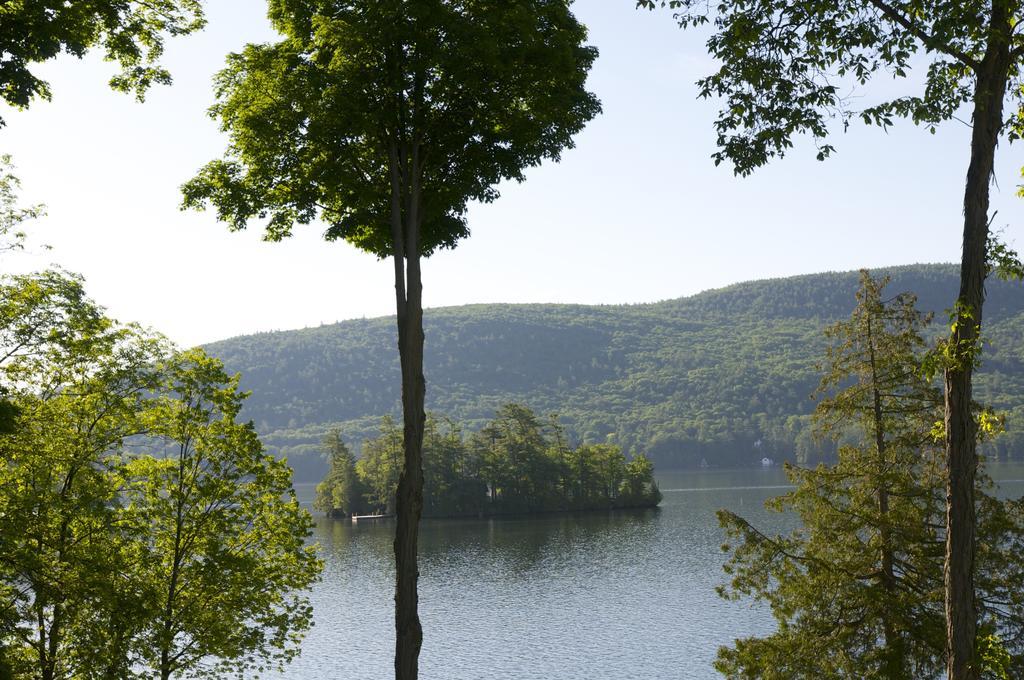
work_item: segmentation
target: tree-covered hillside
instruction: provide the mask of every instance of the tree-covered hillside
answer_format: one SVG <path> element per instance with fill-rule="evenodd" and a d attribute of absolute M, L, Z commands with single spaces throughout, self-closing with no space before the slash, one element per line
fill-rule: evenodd
<path fill-rule="evenodd" d="M 825 342 L 821 329 L 851 312 L 859 274 L 845 271 L 747 283 L 653 304 L 613 306 L 553 305 L 477 305 L 429 310 L 426 316 L 427 408 L 474 427 L 484 424 L 504 402 L 520 402 L 541 413 L 557 412 L 570 436 L 578 442 L 616 441 L 627 451 L 647 453 L 658 466 L 748 465 L 766 455 L 776 459 L 812 458 L 824 453 L 814 442 L 807 423 Z M 352 445 L 375 433 L 381 415 L 399 413 L 398 364 L 393 318 L 348 321 L 324 327 L 239 337 L 207 346 L 231 370 L 243 372 L 242 387 L 253 391 L 244 415 L 254 420 L 268 445 L 288 456 L 300 479 L 317 479 L 326 468 L 319 444 L 330 428 L 339 428 Z M 991 280 L 986 305 L 986 352 L 977 387 L 977 398 L 1008 413 L 1008 432 L 990 447 L 991 454 L 1024 456 L 1024 285 Z M 882 270 L 893 277 L 888 292 L 912 291 L 919 296 L 919 308 L 936 312 L 935 333 L 945 332 L 947 308 L 956 295 L 957 271 L 953 265 L 913 265 Z"/>

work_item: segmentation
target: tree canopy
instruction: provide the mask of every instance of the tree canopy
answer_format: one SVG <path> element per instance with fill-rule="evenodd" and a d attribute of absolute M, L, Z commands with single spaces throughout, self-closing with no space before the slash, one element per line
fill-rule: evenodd
<path fill-rule="evenodd" d="M 22 228 L 23 224 L 38 218 L 45 214 L 45 208 L 41 205 L 24 206 L 20 204 L 18 193 L 21 186 L 20 180 L 14 172 L 13 158 L 8 154 L 0 155 L 0 254 L 11 251 L 23 249 L 27 233 Z"/>
<path fill-rule="evenodd" d="M 963 107 L 972 103 L 977 76 L 998 26 L 993 26 L 993 13 L 1015 17 L 1021 8 L 1017 2 L 988 2 L 857 0 L 823 3 L 814 0 L 706 3 L 698 0 L 637 0 L 639 7 L 668 6 L 682 27 L 710 26 L 707 51 L 721 63 L 717 71 L 697 81 L 699 95 L 722 100 L 716 125 L 718 148 L 715 163 L 730 162 L 739 174 L 748 174 L 776 157 L 784 156 L 802 134 L 812 138 L 819 160 L 835 152 L 832 134 L 856 121 L 888 128 L 896 118 L 906 118 L 929 129 L 960 114 Z M 1014 68 L 1004 92 L 1017 108 L 1008 118 L 1004 133 L 1011 139 L 1019 138 L 1024 130 L 1020 73 Z M 878 78 L 905 80 L 910 93 L 884 98 L 872 96 L 868 81 Z M 1024 36 L 1012 29 L 1005 37 L 1009 58 L 1016 60 L 1024 56 Z M 923 77 L 916 81 L 908 80 L 915 70 Z"/>
<path fill-rule="evenodd" d="M 371 12 L 347 2 L 272 0 L 270 21 L 288 39 L 275 44 L 251 45 L 232 55 L 216 80 L 217 103 L 210 110 L 231 140 L 224 160 L 213 161 L 184 186 L 185 205 L 198 208 L 213 202 L 219 217 L 234 229 L 244 229 L 254 219 L 265 218 L 266 237 L 276 240 L 289 235 L 294 225 L 319 219 L 326 224 L 325 238 L 343 239 L 382 258 L 394 254 L 391 226 L 392 169 L 412 181 L 412 147 L 418 148 L 416 180 L 422 193 L 420 253 L 428 255 L 438 248 L 449 248 L 469 233 L 464 214 L 469 201 L 491 202 L 498 197 L 497 182 L 524 179 L 524 170 L 573 146 L 572 137 L 600 110 L 596 98 L 582 87 L 597 50 L 583 45 L 587 31 L 572 17 L 565 2 L 470 3 L 393 1 L 376 3 Z M 400 153 L 397 167 L 391 167 L 392 155 Z"/>
<path fill-rule="evenodd" d="M 14 172 L 14 166 L 10 155 L 5 154 L 0 157 L 0 257 L 13 251 L 18 251 L 24 248 L 27 237 L 23 224 L 44 215 L 45 210 L 43 206 L 37 205 L 25 207 L 20 204 L 18 193 L 21 185 L 20 180 Z M 22 326 L 22 336 L 26 325 L 20 317 L 21 303 L 10 304 L 4 297 L 0 297 L 0 333 L 17 333 L 15 326 Z M 0 433 L 10 432 L 16 411 L 13 404 L 4 398 L 8 389 L 0 382 Z M 7 362 L 12 357 L 8 356 L 0 360 L 0 364 Z M 15 289 L 11 288 L 7 291 L 12 294 Z"/>
<path fill-rule="evenodd" d="M 201 0 L 15 0 L 0 7 L 0 96 L 7 104 L 21 108 L 28 107 L 35 98 L 50 99 L 51 87 L 32 70 L 35 65 L 63 54 L 81 57 L 94 48 L 102 49 L 105 59 L 119 63 L 122 71 L 111 79 L 110 84 L 114 89 L 134 93 L 140 100 L 153 83 L 170 83 L 170 73 L 159 64 L 166 37 L 187 34 L 204 27 Z"/>
<path fill-rule="evenodd" d="M 417 545 L 423 482 L 424 395 L 421 260 L 440 248 L 450 248 L 469 233 L 465 215 L 469 201 L 490 202 L 499 196 L 495 185 L 502 180 L 522 181 L 526 170 L 572 146 L 572 138 L 600 109 L 596 98 L 583 87 L 597 50 L 584 45 L 586 30 L 571 13 L 568 0 L 463 3 L 446 0 L 389 0 L 367 4 L 330 0 L 270 0 L 270 22 L 286 39 L 271 45 L 248 45 L 217 77 L 217 104 L 210 110 L 230 139 L 225 159 L 211 162 L 183 187 L 185 207 L 216 206 L 219 219 L 240 230 L 255 218 L 263 219 L 268 239 L 282 239 L 297 225 L 321 219 L 327 240 L 342 239 L 379 257 L 393 258 L 402 392 L 404 462 L 398 490 L 396 536 L 396 678 L 416 679 L 422 634 L 417 612 Z"/>
<path fill-rule="evenodd" d="M 928 320 L 915 310 L 913 295 L 883 296 L 884 282 L 864 274 L 856 308 L 849 320 L 830 326 L 821 401 L 814 415 L 822 433 L 838 439 L 847 433 L 836 464 L 786 468 L 795 490 L 767 502 L 771 510 L 797 513 L 801 527 L 788 535 L 768 536 L 734 512 L 720 511 L 719 518 L 729 537 L 728 585 L 719 591 L 731 598 L 750 596 L 766 601 L 779 625 L 769 636 L 742 638 L 720 651 L 716 667 L 728 678 L 917 678 L 937 676 L 946 666 L 945 616 L 943 609 L 943 525 L 945 506 L 941 434 L 936 438 L 936 422 L 941 422 L 942 395 L 920 369 L 927 345 L 922 334 Z M 1017 677 L 1024 663 L 1024 639 L 1020 636 L 1024 603 L 1020 596 L 1024 564 L 1017 547 L 1024 538 L 1020 501 L 1000 501 L 989 495 L 982 475 L 979 498 L 979 595 L 981 628 L 992 653 L 982 655 L 986 677 Z"/>
<path fill-rule="evenodd" d="M 305 542 L 312 522 L 295 500 L 288 465 L 265 454 L 252 426 L 237 421 L 243 395 L 218 361 L 197 350 L 178 353 L 162 338 L 112 320 L 84 294 L 80 280 L 56 272 L 5 278 L 0 284 L 0 379 L 14 408 L 14 424 L 0 439 L 0 678 L 52 680 L 151 677 L 227 677 L 258 666 L 281 665 L 297 653 L 297 643 L 310 623 L 310 609 L 302 591 L 316 578 L 320 564 Z"/>

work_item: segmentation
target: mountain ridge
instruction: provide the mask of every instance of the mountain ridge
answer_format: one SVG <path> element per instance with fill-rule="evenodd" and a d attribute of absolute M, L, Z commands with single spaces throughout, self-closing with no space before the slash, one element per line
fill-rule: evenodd
<path fill-rule="evenodd" d="M 577 441 L 617 441 L 628 451 L 643 452 L 663 466 L 746 465 L 762 456 L 808 459 L 823 453 L 810 440 L 807 416 L 814 406 L 808 397 L 819 379 L 815 367 L 824 352 L 823 327 L 852 311 L 858 275 L 852 270 L 748 281 L 659 302 L 610 305 L 522 303 L 473 304 L 430 309 L 425 313 L 427 408 L 475 428 L 506 401 L 519 401 L 540 412 L 557 412 L 570 438 Z M 288 456 L 299 478 L 315 478 L 323 469 L 318 443 L 329 429 L 339 428 L 352 445 L 374 432 L 381 415 L 399 413 L 399 377 L 393 316 L 350 320 L 310 328 L 239 336 L 206 345 L 208 352 L 223 359 L 229 370 L 242 372 L 242 387 L 253 392 L 243 415 L 253 420 L 270 449 Z M 985 334 L 991 341 L 978 382 L 978 398 L 1009 412 L 1010 431 L 993 451 L 1006 457 L 1024 445 L 1024 347 L 1024 285 L 993 280 L 989 285 Z M 895 266 L 873 271 L 890 273 L 892 293 L 909 290 L 919 295 L 920 308 L 940 314 L 952 304 L 958 286 L 957 266 L 948 264 Z M 932 331 L 940 335 L 944 324 L 936 323 Z"/>

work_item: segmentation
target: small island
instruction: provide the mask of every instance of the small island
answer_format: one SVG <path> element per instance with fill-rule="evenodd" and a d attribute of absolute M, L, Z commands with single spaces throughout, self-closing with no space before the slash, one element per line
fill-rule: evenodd
<path fill-rule="evenodd" d="M 423 450 L 425 484 L 423 514 L 427 517 L 476 517 L 502 515 L 656 507 L 662 498 L 653 476 L 653 464 L 642 453 L 628 460 L 620 447 L 611 442 L 569 446 L 556 418 L 542 419 L 526 406 L 512 403 L 499 408 L 495 418 L 476 431 L 466 435 L 462 427 L 448 419 L 427 416 Z M 343 442 L 340 432 L 332 431 L 324 441 L 330 461 L 330 471 L 317 487 L 315 508 L 333 518 L 394 513 L 396 487 L 402 464 L 402 432 L 390 417 L 383 418 L 379 437 L 365 440 L 358 460 Z"/>

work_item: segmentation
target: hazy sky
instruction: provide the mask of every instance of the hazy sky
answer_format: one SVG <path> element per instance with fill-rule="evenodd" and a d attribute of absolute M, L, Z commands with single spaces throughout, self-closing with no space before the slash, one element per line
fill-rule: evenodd
<path fill-rule="evenodd" d="M 698 35 L 679 31 L 667 13 L 635 12 L 632 0 L 578 0 L 574 8 L 601 54 L 588 85 L 603 101 L 604 113 L 587 127 L 561 161 L 531 170 L 524 185 L 504 185 L 498 202 L 470 209 L 471 238 L 454 251 L 435 255 L 424 268 L 424 303 L 432 307 L 482 302 L 551 302 L 618 303 L 657 301 L 745 280 L 870 266 L 959 260 L 962 188 L 968 155 L 968 127 L 952 121 L 935 136 L 906 123 L 888 132 L 857 126 L 834 140 L 839 154 L 825 163 L 816 162 L 808 144 L 748 178 L 734 178 L 729 168 L 713 166 L 715 101 L 696 100 L 695 80 L 713 69 Z M 144 105 L 105 88 L 113 67 L 98 58 L 63 58 L 38 69 L 52 84 L 54 98 L 23 112 L 5 110 L 0 149 L 14 154 L 26 201 L 46 202 L 50 214 L 33 229 L 54 251 L 4 262 L 4 267 L 26 269 L 53 262 L 85 276 L 89 292 L 116 317 L 150 325 L 182 343 L 192 344 L 260 330 L 285 329 L 393 313 L 392 268 L 343 243 L 323 243 L 320 226 L 310 225 L 286 243 L 261 243 L 258 225 L 243 233 L 230 233 L 209 213 L 181 213 L 179 187 L 204 163 L 221 155 L 225 142 L 204 110 L 212 101 L 210 80 L 228 51 L 273 38 L 261 0 L 211 0 L 205 32 L 169 42 L 166 61 L 175 76 L 174 86 L 154 88 Z M 1015 196 L 1022 159 L 1018 145 L 1001 147 L 993 203 L 1009 241 L 1018 241 L 1024 201 Z"/>

